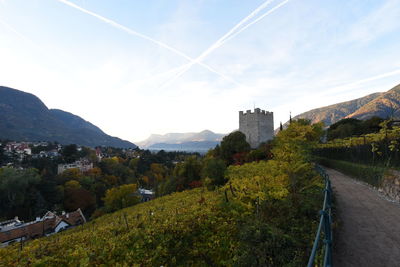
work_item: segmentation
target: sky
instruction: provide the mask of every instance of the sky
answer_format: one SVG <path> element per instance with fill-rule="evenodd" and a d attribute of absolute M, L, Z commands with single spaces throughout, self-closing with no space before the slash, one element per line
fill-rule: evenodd
<path fill-rule="evenodd" d="M 197 132 L 207 129 L 220 133 L 228 133 L 238 128 L 238 112 L 256 107 L 274 112 L 275 127 L 288 120 L 290 112 L 294 115 L 319 107 L 364 96 L 373 92 L 386 91 L 400 83 L 400 2 L 396 0 L 214 0 L 0 0 L 0 84 L 34 94 L 50 108 L 60 109 L 73 113 L 98 126 L 108 134 L 134 142 L 140 141 L 152 134 L 163 134 L 173 132 Z"/>

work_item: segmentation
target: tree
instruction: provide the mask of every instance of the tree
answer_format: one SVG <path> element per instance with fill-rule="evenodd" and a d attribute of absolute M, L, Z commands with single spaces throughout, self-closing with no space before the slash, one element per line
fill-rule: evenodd
<path fill-rule="evenodd" d="M 72 168 L 66 170 L 57 176 L 57 179 L 60 184 L 63 184 L 71 180 L 74 180 L 79 181 L 83 176 L 80 170 L 76 168 Z"/>
<path fill-rule="evenodd" d="M 66 185 L 64 191 L 64 208 L 68 211 L 73 211 L 79 208 L 86 214 L 89 215 L 95 210 L 96 204 L 96 200 L 94 195 L 89 191 L 81 187 L 77 181 L 69 181 Z"/>
<path fill-rule="evenodd" d="M 203 162 L 203 166 L 201 174 L 203 180 L 209 179 L 209 181 L 210 185 L 215 186 L 221 185 L 225 184 L 226 180 L 224 174 L 226 169 L 226 165 L 224 161 L 220 159 L 216 158 L 206 158 Z"/>
<path fill-rule="evenodd" d="M 193 182 L 194 181 L 200 181 L 201 179 L 201 171 L 202 167 L 201 163 L 197 158 L 196 156 L 192 156 L 187 158 L 184 162 L 178 163 L 175 167 L 173 173 L 173 175 L 177 178 L 178 190 L 189 188 L 189 184 Z"/>
<path fill-rule="evenodd" d="M 378 133 L 382 128 L 381 124 L 384 122 L 384 119 L 380 118 L 381 117 L 374 116 L 362 122 L 362 134 L 374 133 Z"/>
<path fill-rule="evenodd" d="M 335 123 L 330 126 L 327 132 L 327 136 L 328 140 L 332 140 L 338 138 L 343 138 L 348 137 L 354 135 L 360 135 L 362 132 L 362 121 L 357 119 L 351 118 L 347 118 L 339 121 Z"/>
<path fill-rule="evenodd" d="M 4 147 L 1 142 L 0 140 L 0 166 L 3 165 L 4 161 L 5 163 L 6 156 L 4 154 Z"/>
<path fill-rule="evenodd" d="M 382 128 L 380 124 L 384 121 L 383 119 L 375 116 L 363 121 L 353 118 L 349 118 L 343 119 L 331 125 L 328 130 L 327 133 L 328 140 L 331 140 L 340 138 L 340 139 L 356 135 L 360 135 L 379 132 Z"/>
<path fill-rule="evenodd" d="M 79 159 L 78 153 L 77 146 L 76 144 L 65 145 L 62 151 L 62 155 L 64 159 L 67 163 L 71 163 Z"/>
<path fill-rule="evenodd" d="M 85 147 L 82 150 L 82 156 L 88 158 L 90 162 L 97 162 L 98 160 L 98 158 L 96 154 L 96 151 L 92 149 Z"/>
<path fill-rule="evenodd" d="M 138 166 L 140 159 L 138 158 L 134 158 L 130 160 L 129 163 L 129 167 L 136 175 L 138 171 Z"/>
<path fill-rule="evenodd" d="M 233 156 L 238 153 L 241 153 L 250 151 L 250 146 L 248 142 L 247 144 L 246 137 L 243 133 L 239 131 L 236 131 L 224 137 L 220 145 L 220 154 L 221 158 L 225 160 L 228 164 L 232 164 L 233 162 Z"/>
<path fill-rule="evenodd" d="M 279 132 L 274 140 L 274 146 L 272 150 L 273 158 L 272 162 L 278 164 L 275 168 L 287 174 L 289 179 L 289 191 L 295 195 L 308 183 L 307 179 L 312 176 L 309 165 L 311 160 L 311 151 L 319 141 L 323 132 L 323 124 L 319 123 L 311 125 L 311 123 L 304 120 L 295 120 L 283 131 Z M 305 179 L 299 179 L 299 177 L 303 177 Z"/>
<path fill-rule="evenodd" d="M 138 203 L 139 203 L 140 199 L 137 194 L 137 185 L 135 184 L 126 184 L 128 185 L 123 185 L 118 187 L 112 188 L 106 191 L 106 194 L 103 200 L 105 205 L 106 210 L 110 212 L 134 205 Z"/>
<path fill-rule="evenodd" d="M 81 186 L 79 182 L 75 180 L 71 180 L 65 183 L 65 188 L 68 189 L 76 189 L 81 188 Z"/>
<path fill-rule="evenodd" d="M 34 216 L 35 211 L 33 206 L 36 201 L 36 197 L 39 192 L 36 186 L 40 183 L 41 179 L 36 169 L 29 169 L 19 170 L 12 168 L 0 168 L 0 208 L 1 212 L 0 216 L 12 216 L 18 214 L 24 214 L 25 219 Z"/>
<path fill-rule="evenodd" d="M 124 165 L 125 161 L 125 160 L 119 157 L 115 157 L 111 158 L 103 159 L 99 164 L 101 169 L 104 174 L 113 175 L 120 178 L 121 183 L 126 183 L 135 179 L 134 171 L 132 170 L 128 167 Z"/>
<path fill-rule="evenodd" d="M 146 183 L 147 187 L 157 188 L 157 185 L 161 182 L 163 182 L 166 176 L 167 172 L 167 170 L 165 166 L 159 163 L 151 163 L 150 168 L 150 170 L 146 172 L 144 176 L 142 176 L 142 180 Z"/>
<path fill-rule="evenodd" d="M 272 145 L 263 143 L 264 144 L 261 144 L 259 148 L 256 149 L 249 152 L 246 156 L 246 162 L 258 161 L 263 160 L 267 160 L 272 158 L 271 151 L 270 153 L 271 147 L 271 146 Z"/>

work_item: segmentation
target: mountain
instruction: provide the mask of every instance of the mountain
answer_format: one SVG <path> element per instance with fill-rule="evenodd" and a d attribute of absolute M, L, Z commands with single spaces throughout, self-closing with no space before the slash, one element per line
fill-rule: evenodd
<path fill-rule="evenodd" d="M 203 152 L 215 147 L 222 139 L 226 134 L 218 134 L 208 130 L 205 130 L 197 133 L 196 132 L 184 133 L 168 133 L 163 135 L 153 134 L 145 140 L 137 143 L 139 147 L 154 150 L 167 150 L 192 151 L 196 151 Z"/>
<path fill-rule="evenodd" d="M 297 119 L 302 118 L 311 120 L 312 124 L 320 121 L 324 122 L 325 126 L 328 126 L 344 118 L 354 118 L 364 120 L 376 116 L 383 118 L 400 118 L 400 84 L 386 92 L 377 92 L 360 98 L 323 107 L 311 110 L 300 114 L 294 117 L 293 119 Z"/>
<path fill-rule="evenodd" d="M 207 152 L 208 150 L 213 148 L 221 142 L 217 141 L 192 141 L 190 142 L 185 142 L 177 144 L 161 143 L 157 143 L 147 147 L 147 149 L 152 150 L 178 151 L 197 152 Z"/>
<path fill-rule="evenodd" d="M 355 112 L 365 105 L 383 94 L 384 93 L 374 93 L 364 97 L 344 102 L 323 107 L 314 109 L 300 114 L 294 117 L 293 119 L 297 119 L 301 118 L 311 120 L 312 123 L 316 123 L 322 121 L 327 126 L 328 126 L 346 117 Z"/>
<path fill-rule="evenodd" d="M 21 141 L 56 141 L 62 144 L 76 144 L 93 147 L 98 146 L 109 146 L 125 148 L 135 148 L 136 144 L 105 134 L 101 129 L 80 117 L 68 112 L 56 109 L 48 109 L 44 103 L 39 98 L 32 94 L 6 87 L 0 86 L 0 139 L 7 139 Z"/>
<path fill-rule="evenodd" d="M 400 118 L 400 84 L 390 90 L 386 92 L 381 94 L 349 115 L 346 117 L 360 119 L 362 120 L 367 119 L 373 116 L 377 116 L 383 118 Z"/>

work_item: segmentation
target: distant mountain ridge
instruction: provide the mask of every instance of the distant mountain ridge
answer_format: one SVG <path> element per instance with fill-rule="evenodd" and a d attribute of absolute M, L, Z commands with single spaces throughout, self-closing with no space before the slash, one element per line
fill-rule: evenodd
<path fill-rule="evenodd" d="M 145 140 L 140 142 L 136 142 L 140 148 L 155 150 L 168 150 L 191 151 L 206 151 L 211 148 L 215 147 L 222 139 L 226 134 L 221 134 L 215 133 L 209 130 L 205 130 L 200 132 L 180 133 L 169 133 L 162 135 L 157 134 L 153 134 Z"/>
<path fill-rule="evenodd" d="M 55 141 L 64 144 L 75 144 L 93 147 L 98 146 L 109 146 L 125 148 L 135 148 L 136 145 L 128 141 L 123 140 L 119 138 L 110 136 L 104 133 L 101 129 L 78 116 L 58 109 L 48 109 L 44 103 L 39 98 L 32 94 L 7 87 L 0 86 L 0 138 L 21 141 Z"/>
<path fill-rule="evenodd" d="M 158 150 L 173 151 L 177 151 L 198 152 L 206 152 L 210 149 L 213 148 L 221 142 L 218 141 L 193 141 L 189 142 L 185 142 L 177 144 L 161 143 L 157 143 L 147 147 L 147 149 L 151 150 L 160 151 Z"/>
<path fill-rule="evenodd" d="M 297 119 L 302 118 L 311 120 L 312 124 L 323 121 L 326 127 L 344 118 L 354 118 L 364 120 L 376 116 L 383 118 L 400 118 L 400 85 L 398 85 L 386 92 L 381 92 L 370 94 L 360 98 L 323 107 L 311 110 L 300 114 L 294 117 L 293 119 Z"/>

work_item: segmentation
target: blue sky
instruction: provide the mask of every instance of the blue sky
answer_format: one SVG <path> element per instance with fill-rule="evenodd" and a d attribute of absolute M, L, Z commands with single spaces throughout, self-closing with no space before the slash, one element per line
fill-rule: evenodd
<path fill-rule="evenodd" d="M 206 129 L 226 133 L 238 128 L 238 111 L 250 109 L 256 106 L 274 112 L 276 126 L 288 119 L 289 111 L 295 115 L 310 109 L 359 97 L 378 91 L 385 91 L 400 83 L 400 3 L 396 0 L 307 0 L 273 1 L 244 24 L 245 29 L 215 47 L 191 66 L 190 61 L 179 53 L 195 59 L 266 1 L 218 0 L 76 0 L 72 1 L 46 0 L 0 0 L 0 84 L 33 93 L 42 99 L 49 108 L 59 108 L 78 115 L 102 128 L 106 133 L 133 141 L 140 141 L 152 133 L 200 131 Z M 137 32 L 153 39 L 150 41 L 133 34 L 129 30 Z M 85 13 L 67 4 L 73 3 L 91 14 Z M 245 26 L 267 13 L 264 17 L 251 25 Z M 169 50 L 165 46 L 172 47 L 176 52 Z"/>

